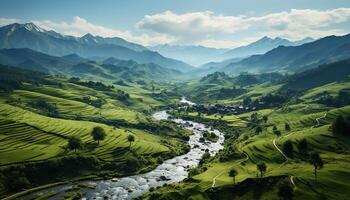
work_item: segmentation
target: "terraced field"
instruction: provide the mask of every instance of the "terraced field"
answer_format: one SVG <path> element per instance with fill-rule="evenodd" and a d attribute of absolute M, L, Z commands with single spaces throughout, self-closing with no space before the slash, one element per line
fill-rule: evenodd
<path fill-rule="evenodd" d="M 67 154 L 66 148 L 67 142 L 67 138 L 71 136 L 78 136 L 89 146 L 93 149 L 85 149 L 86 153 L 95 155 L 104 160 L 116 160 L 123 159 L 124 154 L 128 152 L 128 148 L 129 144 L 127 140 L 127 135 L 131 134 L 136 137 L 135 142 L 131 148 L 144 155 L 169 151 L 168 147 L 164 146 L 160 144 L 160 138 L 144 131 L 129 129 L 120 129 L 101 124 L 84 121 L 69 120 L 46 117 L 41 115 L 12 106 L 8 104 L 2 103 L 0 107 L 0 126 L 1 130 L 0 151 L 0 160 L 1 164 L 30 160 L 40 160 Z M 94 143 L 90 134 L 92 129 L 97 126 L 103 127 L 107 134 L 106 139 L 97 147 L 92 148 Z"/>

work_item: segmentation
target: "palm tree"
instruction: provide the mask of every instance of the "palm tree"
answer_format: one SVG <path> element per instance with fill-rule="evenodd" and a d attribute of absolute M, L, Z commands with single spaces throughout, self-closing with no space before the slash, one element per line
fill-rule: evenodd
<path fill-rule="evenodd" d="M 129 150 L 131 147 L 131 143 L 135 141 L 135 137 L 132 135 L 128 135 L 127 139 L 130 144 L 129 145 Z"/>
<path fill-rule="evenodd" d="M 234 184 L 236 184 L 235 180 L 235 176 L 236 177 L 238 173 L 236 169 L 232 168 L 229 172 L 229 176 L 234 178 L 233 179 Z"/>
<path fill-rule="evenodd" d="M 314 169 L 315 183 L 317 182 L 317 170 L 319 170 L 323 167 L 323 163 L 324 164 L 322 159 L 319 154 L 319 153 L 314 152 L 316 153 L 312 153 L 310 157 L 310 161 L 312 165 L 313 164 L 314 165 Z"/>
<path fill-rule="evenodd" d="M 263 162 L 261 162 L 257 164 L 257 168 L 260 172 L 261 176 L 262 179 L 264 173 L 266 172 L 267 168 L 266 164 Z"/>

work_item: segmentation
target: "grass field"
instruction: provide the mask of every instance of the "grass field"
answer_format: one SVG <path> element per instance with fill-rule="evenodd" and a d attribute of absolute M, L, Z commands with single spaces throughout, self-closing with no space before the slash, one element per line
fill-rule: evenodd
<path fill-rule="evenodd" d="M 234 146 L 237 152 L 242 153 L 242 158 L 220 162 L 217 157 L 205 165 L 206 171 L 192 177 L 194 181 L 175 184 L 159 189 L 152 193 L 144 196 L 148 199 L 153 196 L 163 197 L 168 199 L 190 197 L 194 199 L 209 199 L 211 187 L 217 188 L 219 192 L 214 194 L 219 194 L 226 199 L 255 199 L 255 193 L 253 188 L 241 191 L 239 195 L 228 192 L 225 188 L 234 188 L 233 178 L 228 175 L 231 168 L 235 168 L 238 173 L 236 177 L 237 187 L 243 187 L 251 180 L 256 180 L 258 173 L 256 163 L 265 162 L 267 166 L 265 177 L 269 178 L 282 176 L 281 181 L 286 182 L 293 187 L 294 199 L 346 199 L 350 194 L 349 190 L 350 166 L 350 138 L 341 136 L 334 136 L 331 131 L 331 124 L 338 115 L 350 116 L 350 106 L 338 108 L 332 108 L 312 102 L 313 97 L 322 92 L 332 90 L 331 94 L 336 95 L 339 90 L 349 88 L 347 83 L 334 83 L 307 91 L 301 98 L 305 101 L 302 103 L 285 105 L 279 108 L 265 109 L 239 115 L 226 115 L 222 117 L 218 114 L 211 115 L 201 114 L 200 117 L 209 120 L 223 120 L 228 126 L 239 127 L 244 130 L 236 140 L 226 146 Z M 298 154 L 297 143 L 303 139 L 307 139 L 310 151 L 319 152 L 325 166 L 317 174 L 317 184 L 314 180 L 313 165 Z M 263 129 L 262 133 L 256 134 L 253 129 L 246 126 L 252 113 L 258 113 L 259 117 L 268 116 L 268 121 L 262 125 Z M 295 157 L 286 159 L 274 146 L 273 141 L 274 139 L 278 148 L 282 149 L 283 143 L 288 140 L 292 142 Z M 266 189 L 258 199 L 278 199 L 278 187 L 274 186 L 273 188 Z M 280 138 L 273 133 L 273 125 L 282 132 Z M 185 113 L 190 116 L 198 116 L 197 112 Z M 290 124 L 291 130 L 285 130 L 285 123 Z"/>

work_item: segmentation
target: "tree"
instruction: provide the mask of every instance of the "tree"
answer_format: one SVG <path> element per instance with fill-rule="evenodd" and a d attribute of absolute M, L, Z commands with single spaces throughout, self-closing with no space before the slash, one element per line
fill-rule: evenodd
<path fill-rule="evenodd" d="M 273 127 L 273 131 L 274 131 L 278 130 L 275 124 Z"/>
<path fill-rule="evenodd" d="M 125 170 L 129 172 L 132 172 L 137 170 L 141 165 L 141 164 L 137 158 L 133 157 L 128 157 L 126 160 L 125 166 Z"/>
<path fill-rule="evenodd" d="M 236 177 L 238 173 L 236 169 L 232 168 L 231 169 L 229 172 L 229 176 L 234 178 L 233 179 L 234 184 L 236 184 L 235 180 L 235 176 Z"/>
<path fill-rule="evenodd" d="M 266 164 L 263 162 L 261 162 L 257 164 L 257 168 L 260 172 L 261 178 L 262 178 L 264 173 L 266 172 L 267 168 Z"/>
<path fill-rule="evenodd" d="M 323 161 L 319 154 L 319 153 L 314 152 L 314 153 L 311 154 L 310 159 L 311 164 L 315 165 L 314 166 L 314 170 L 315 182 L 317 182 L 317 170 L 319 170 L 323 168 Z"/>
<path fill-rule="evenodd" d="M 104 140 L 106 136 L 106 134 L 103 128 L 99 127 L 94 127 L 91 133 L 91 134 L 93 138 L 93 140 L 97 141 L 99 145 L 99 143 L 100 140 Z"/>
<path fill-rule="evenodd" d="M 80 138 L 78 137 L 76 137 L 72 136 L 74 137 L 70 137 L 68 141 L 68 145 L 69 149 L 74 150 L 76 152 L 77 149 L 81 149 L 82 147 L 82 142 Z"/>
<path fill-rule="evenodd" d="M 202 164 L 208 160 L 209 160 L 211 156 L 209 152 L 206 151 L 202 156 L 202 157 L 199 163 Z"/>
<path fill-rule="evenodd" d="M 258 134 L 262 132 L 262 127 L 261 126 L 257 126 L 255 130 L 256 133 Z"/>
<path fill-rule="evenodd" d="M 302 139 L 302 140 L 298 142 L 297 147 L 300 153 L 305 154 L 303 155 L 307 154 L 308 148 L 308 143 L 306 139 Z"/>
<path fill-rule="evenodd" d="M 286 131 L 290 131 L 291 129 L 290 125 L 287 123 L 285 123 L 285 129 Z"/>
<path fill-rule="evenodd" d="M 277 136 L 279 136 L 277 137 L 281 136 L 281 131 L 277 129 L 272 131 L 274 132 L 273 133 Z"/>
<path fill-rule="evenodd" d="M 268 120 L 268 116 L 263 116 L 263 120 L 266 124 Z"/>
<path fill-rule="evenodd" d="M 345 120 L 343 116 L 339 115 L 336 119 L 332 124 L 332 130 L 333 134 L 337 135 L 341 135 L 345 134 L 350 131 L 349 129 L 350 129 L 348 124 L 346 120 Z"/>
<path fill-rule="evenodd" d="M 293 145 L 291 141 L 289 140 L 285 142 L 284 142 L 282 147 L 282 151 L 289 157 L 293 157 Z"/>
<path fill-rule="evenodd" d="M 278 195 L 281 200 L 292 200 L 293 196 L 293 191 L 292 187 L 288 184 L 284 183 L 285 184 L 280 185 L 278 191 Z"/>
<path fill-rule="evenodd" d="M 131 143 L 135 141 L 135 137 L 132 135 L 128 135 L 127 139 L 129 143 L 129 150 L 131 147 Z"/>

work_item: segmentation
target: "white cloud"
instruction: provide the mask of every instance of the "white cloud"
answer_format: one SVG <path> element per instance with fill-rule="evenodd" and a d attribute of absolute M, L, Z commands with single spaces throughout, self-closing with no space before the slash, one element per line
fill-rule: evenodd
<path fill-rule="evenodd" d="M 350 8 L 339 8 L 327 10 L 299 9 L 292 9 L 287 11 L 272 13 L 256 17 L 255 13 L 250 13 L 249 16 L 243 15 L 227 16 L 208 11 L 179 14 L 169 11 L 152 15 L 146 15 L 134 26 L 140 30 L 137 33 L 131 31 L 125 31 L 106 27 L 92 23 L 83 18 L 76 16 L 70 21 L 64 21 L 60 22 L 47 20 L 33 22 L 45 29 L 52 30 L 68 35 L 79 36 L 89 33 L 105 37 L 120 37 L 132 42 L 138 43 L 146 46 L 166 43 L 175 44 L 195 44 L 212 47 L 221 48 L 234 47 L 244 45 L 264 36 L 275 37 L 281 37 L 293 40 L 299 40 L 308 37 L 318 38 L 330 35 L 342 35 L 350 32 L 350 27 L 344 25 L 350 23 Z M 4 18 L 0 18 L 0 26 L 20 21 L 16 19 Z"/>
<path fill-rule="evenodd" d="M 233 35 L 239 35 L 244 39 L 244 33 L 249 33 L 251 37 L 264 36 L 277 37 L 275 36 L 283 37 L 294 40 L 302 39 L 308 36 L 317 38 L 332 34 L 344 34 L 347 30 L 332 28 L 332 26 L 348 21 L 350 17 L 350 8 L 337 8 L 339 9 L 325 10 L 299 9 L 292 9 L 288 11 L 268 14 L 263 16 L 249 17 L 241 15 L 237 16 L 232 16 L 216 15 L 212 12 L 208 11 L 202 12 L 195 12 L 182 14 L 178 14 L 168 11 L 153 15 L 147 15 L 136 24 L 138 28 L 161 34 L 167 35 L 176 38 L 178 42 L 183 42 L 206 43 L 211 45 L 215 45 L 216 40 L 218 46 L 226 46 L 222 38 L 228 38 Z M 231 39 L 227 43 L 234 43 Z"/>
<path fill-rule="evenodd" d="M 9 18 L 0 18 L 0 26 L 2 26 L 18 22 L 18 20 L 17 19 Z"/>
<path fill-rule="evenodd" d="M 105 37 L 120 37 L 132 42 L 134 42 L 145 45 L 157 44 L 168 43 L 173 41 L 172 37 L 165 35 L 157 34 L 153 37 L 146 34 L 143 34 L 135 36 L 131 32 L 127 31 L 123 31 L 102 26 L 94 24 L 90 22 L 83 18 L 77 16 L 73 18 L 72 22 L 54 22 L 49 20 L 39 21 L 33 21 L 34 23 L 43 28 L 49 30 L 53 30 L 66 35 L 70 35 L 79 37 L 88 33 Z"/>
<path fill-rule="evenodd" d="M 232 16 L 214 15 L 214 13 L 210 11 L 200 12 L 187 13 L 182 15 L 176 14 L 170 11 L 166 11 L 166 12 L 154 15 L 146 15 L 142 20 L 138 22 L 136 26 L 141 29 L 150 30 L 157 33 L 169 35 L 177 38 L 182 41 L 188 41 L 199 40 L 204 39 L 217 34 L 228 33 L 232 33 L 249 28 L 250 24 L 244 24 L 244 16 Z"/>

